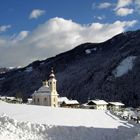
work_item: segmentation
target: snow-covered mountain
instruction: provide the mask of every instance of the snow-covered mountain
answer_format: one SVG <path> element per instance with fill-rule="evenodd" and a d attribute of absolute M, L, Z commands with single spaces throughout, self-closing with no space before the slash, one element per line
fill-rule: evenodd
<path fill-rule="evenodd" d="M 21 68 L 21 66 L 17 66 L 19 67 L 0 67 L 0 74 L 6 73 L 10 71 L 15 70 Z"/>
<path fill-rule="evenodd" d="M 2 74 L 0 74 L 0 94 L 5 95 L 10 95 L 12 96 L 20 92 L 25 98 L 29 96 L 42 85 L 42 81 L 48 78 L 52 66 L 55 71 L 58 82 L 57 90 L 60 96 L 66 96 L 71 99 L 76 99 L 82 103 L 86 102 L 89 98 L 92 99 L 103 99 L 107 101 L 121 101 L 128 106 L 140 106 L 140 72 L 139 74 L 140 68 L 140 30 L 136 31 L 128 32 L 120 34 L 105 42 L 101 43 L 87 43 L 80 45 L 73 49 L 67 52 L 63 53 L 51 58 L 41 61 L 36 61 L 24 68 L 22 68 Z"/>
<path fill-rule="evenodd" d="M 99 140 L 134 140 L 135 138 L 139 138 L 138 134 L 139 130 L 137 126 L 135 126 L 112 115 L 109 111 L 81 109 L 56 108 L 47 107 L 45 106 L 26 105 L 18 104 L 20 105 L 14 104 L 8 104 L 0 103 L 0 140 L 94 140 L 92 139 Z"/>

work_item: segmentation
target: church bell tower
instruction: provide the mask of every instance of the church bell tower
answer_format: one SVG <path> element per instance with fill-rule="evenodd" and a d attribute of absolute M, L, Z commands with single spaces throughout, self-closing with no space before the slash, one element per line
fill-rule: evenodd
<path fill-rule="evenodd" d="M 51 73 L 49 77 L 48 84 L 48 85 L 51 91 L 51 106 L 56 107 L 58 106 L 58 94 L 56 89 L 56 85 L 57 81 L 55 78 L 54 72 L 52 68 Z"/>

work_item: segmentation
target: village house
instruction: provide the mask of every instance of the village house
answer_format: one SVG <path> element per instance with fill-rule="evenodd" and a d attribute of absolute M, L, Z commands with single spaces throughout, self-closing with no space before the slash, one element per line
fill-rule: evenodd
<path fill-rule="evenodd" d="M 104 110 L 107 110 L 107 107 L 108 103 L 106 101 L 102 100 L 89 100 L 87 104 L 88 105 L 90 109 Z"/>
<path fill-rule="evenodd" d="M 62 102 L 60 106 L 61 107 L 74 108 L 79 108 L 80 105 L 78 101 L 76 100 L 66 100 Z"/>
<path fill-rule="evenodd" d="M 53 70 L 52 70 L 48 81 L 43 82 L 43 86 L 36 91 L 32 94 L 32 104 L 37 105 L 49 106 L 54 107 L 58 107 L 58 94 L 56 89 L 56 85 L 57 79 L 56 81 L 55 76 Z"/>
<path fill-rule="evenodd" d="M 88 103 L 84 103 L 83 105 L 82 103 L 80 107 L 84 109 L 89 109 L 89 107 Z"/>
<path fill-rule="evenodd" d="M 59 108 L 64 101 L 68 101 L 69 99 L 66 97 L 60 97 L 59 96 L 58 101 Z"/>
<path fill-rule="evenodd" d="M 0 96 L 0 100 L 10 103 L 22 103 L 22 99 L 20 98 L 12 97 L 4 96 Z"/>
<path fill-rule="evenodd" d="M 32 98 L 28 98 L 27 100 L 27 104 L 32 104 L 32 100 L 33 102 Z"/>
<path fill-rule="evenodd" d="M 122 107 L 125 106 L 123 103 L 119 102 L 109 102 L 108 107 L 108 109 L 113 111 L 117 111 L 121 110 Z"/>

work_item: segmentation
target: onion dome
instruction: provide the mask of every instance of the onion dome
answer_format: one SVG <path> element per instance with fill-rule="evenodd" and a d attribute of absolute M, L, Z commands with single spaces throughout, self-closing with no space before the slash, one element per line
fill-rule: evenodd
<path fill-rule="evenodd" d="M 49 79 L 55 78 L 54 72 L 52 67 L 51 73 L 49 77 L 51 78 Z"/>

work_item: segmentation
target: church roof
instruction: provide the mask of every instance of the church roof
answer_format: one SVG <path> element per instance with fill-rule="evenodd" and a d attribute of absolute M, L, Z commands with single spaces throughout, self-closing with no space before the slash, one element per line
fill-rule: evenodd
<path fill-rule="evenodd" d="M 50 86 L 43 85 L 45 86 L 40 87 L 38 90 L 38 92 L 50 92 L 51 91 L 49 87 Z"/>
<path fill-rule="evenodd" d="M 51 91 L 49 87 L 45 85 L 44 85 L 41 87 L 36 91 L 31 95 L 51 95 Z"/>

